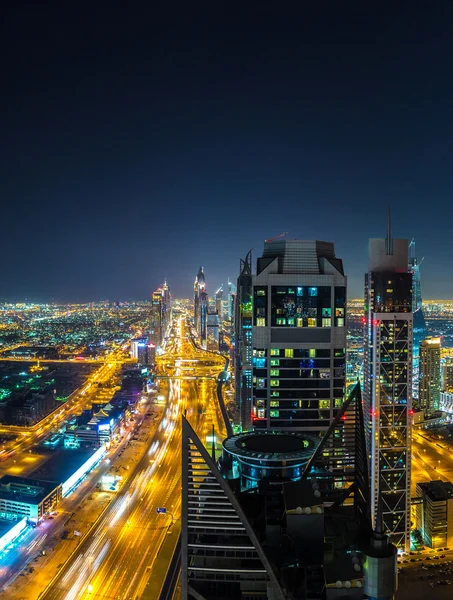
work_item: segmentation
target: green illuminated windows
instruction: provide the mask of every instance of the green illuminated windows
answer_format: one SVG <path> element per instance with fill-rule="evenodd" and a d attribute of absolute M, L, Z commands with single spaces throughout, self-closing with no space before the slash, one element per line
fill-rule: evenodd
<path fill-rule="evenodd" d="M 330 318 L 322 318 L 322 327 L 331 327 L 332 321 L 332 319 Z"/>
<path fill-rule="evenodd" d="M 270 403 L 270 407 L 277 408 L 279 407 L 279 401 L 274 401 L 276 400 L 272 401 L 271 399 Z"/>
<path fill-rule="evenodd" d="M 299 318 L 296 319 L 296 326 L 299 327 L 303 327 L 303 319 L 299 317 Z"/>
<path fill-rule="evenodd" d="M 319 409 L 330 409 L 330 400 L 329 400 L 323 399 L 325 400 L 319 400 Z"/>
<path fill-rule="evenodd" d="M 280 383 L 278 379 L 271 379 L 270 382 L 270 386 L 273 387 L 277 387 L 281 384 Z"/>
<path fill-rule="evenodd" d="M 273 356 L 280 356 L 280 350 L 276 348 L 271 348 L 270 351 L 270 355 Z"/>
<path fill-rule="evenodd" d="M 343 404 L 343 399 L 341 398 L 335 398 L 335 407 L 337 408 L 341 408 Z"/>
<path fill-rule="evenodd" d="M 280 360 L 278 359 L 271 359 L 270 362 L 270 366 L 273 367 L 278 367 L 280 364 Z"/>
<path fill-rule="evenodd" d="M 270 417 L 278 418 L 279 416 L 279 411 L 277 410 L 271 410 L 270 413 Z"/>
<path fill-rule="evenodd" d="M 308 354 L 309 352 L 309 358 L 316 358 L 316 349 L 309 349 Z"/>
<path fill-rule="evenodd" d="M 265 327 L 266 325 L 266 319 L 261 317 L 257 317 L 256 322 L 256 326 L 261 327 Z"/>
<path fill-rule="evenodd" d="M 280 397 L 280 392 L 278 391 L 273 390 L 272 392 L 271 390 L 271 397 Z"/>
<path fill-rule="evenodd" d="M 285 349 L 285 358 L 293 358 L 294 354 L 294 350 L 292 349 Z"/>
<path fill-rule="evenodd" d="M 271 369 L 270 372 L 270 376 L 273 377 L 279 377 L 280 373 L 279 369 Z"/>
<path fill-rule="evenodd" d="M 286 325 L 286 319 L 284 318 L 277 318 L 276 321 L 276 325 L 283 326 L 281 325 Z"/>

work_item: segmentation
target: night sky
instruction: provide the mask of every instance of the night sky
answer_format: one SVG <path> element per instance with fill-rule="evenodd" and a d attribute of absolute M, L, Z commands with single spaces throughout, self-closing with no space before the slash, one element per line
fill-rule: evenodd
<path fill-rule="evenodd" d="M 262 251 L 263 240 L 287 231 L 290 238 L 332 240 L 349 276 L 349 296 L 362 296 L 368 237 L 385 237 L 387 204 L 391 204 L 395 237 L 416 238 L 420 257 L 425 256 L 421 280 L 425 298 L 453 298 L 452 230 L 453 216 L 453 4 L 450 0 L 370 2 L 174 2 L 24 2 L 17 0 L 2 14 L 1 133 L 0 199 L 2 205 L 0 293 L 1 298 L 74 301 L 105 299 L 146 299 L 165 276 L 176 296 L 189 297 L 198 267 L 204 264 L 209 293 L 238 274 L 239 258 L 253 247 L 255 257 Z"/>

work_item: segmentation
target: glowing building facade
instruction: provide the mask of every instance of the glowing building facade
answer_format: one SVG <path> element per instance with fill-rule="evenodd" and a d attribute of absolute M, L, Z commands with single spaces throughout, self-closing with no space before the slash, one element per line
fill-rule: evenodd
<path fill-rule="evenodd" d="M 408 269 L 412 276 L 412 301 L 413 323 L 413 398 L 416 403 L 419 398 L 420 359 L 420 346 L 421 342 L 425 337 L 426 331 L 426 327 L 422 303 L 421 285 L 420 276 L 420 267 L 421 263 L 416 256 L 415 241 L 413 238 L 409 246 L 409 264 Z"/>
<path fill-rule="evenodd" d="M 420 407 L 428 413 L 439 410 L 440 406 L 441 378 L 441 338 L 428 337 L 421 342 L 420 349 L 420 372 L 419 401 Z"/>
<path fill-rule="evenodd" d="M 384 530 L 396 546 L 409 549 L 410 543 L 411 422 L 412 418 L 412 337 L 413 333 L 412 292 L 412 275 L 408 270 L 408 241 L 403 239 L 391 239 L 390 218 L 387 239 L 370 239 L 369 244 L 369 266 L 365 281 L 364 400 L 367 435 L 367 450 L 370 460 L 371 498 L 372 520 L 375 527 L 379 508 L 381 507 Z"/>
<path fill-rule="evenodd" d="M 251 254 L 241 264 L 241 273 L 238 280 L 236 314 L 236 379 L 237 401 L 240 408 L 243 429 L 262 428 L 320 433 L 326 431 L 344 402 L 345 387 L 346 307 L 346 281 L 341 260 L 335 257 L 333 244 L 319 241 L 287 240 L 266 240 L 262 257 L 258 258 L 256 273 L 252 275 Z"/>
<path fill-rule="evenodd" d="M 203 348 L 207 348 L 207 337 L 208 315 L 208 296 L 206 290 L 206 285 L 205 276 L 203 271 L 203 267 L 200 266 L 194 284 L 194 327 L 199 337 L 200 343 Z"/>

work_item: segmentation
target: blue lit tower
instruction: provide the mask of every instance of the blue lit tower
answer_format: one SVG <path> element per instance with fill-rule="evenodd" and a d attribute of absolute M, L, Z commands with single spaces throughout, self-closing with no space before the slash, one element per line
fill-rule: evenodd
<path fill-rule="evenodd" d="M 370 239 L 368 272 L 365 278 L 364 386 L 365 425 L 367 436 L 367 453 L 370 458 L 371 510 L 373 525 L 376 529 L 379 503 L 381 503 L 383 530 L 395 546 L 408 550 L 410 546 L 410 493 L 411 469 L 412 359 L 412 274 L 408 270 L 408 241 L 404 239 L 392 239 L 389 213 L 387 239 Z"/>
<path fill-rule="evenodd" d="M 415 247 L 415 239 L 412 239 L 409 248 L 409 266 L 408 270 L 412 273 L 412 295 L 413 327 L 413 398 L 417 401 L 419 397 L 420 361 L 420 346 L 421 342 L 425 337 L 425 321 L 422 304 L 421 286 L 420 279 L 420 265 L 423 259 L 419 262 L 416 256 Z"/>

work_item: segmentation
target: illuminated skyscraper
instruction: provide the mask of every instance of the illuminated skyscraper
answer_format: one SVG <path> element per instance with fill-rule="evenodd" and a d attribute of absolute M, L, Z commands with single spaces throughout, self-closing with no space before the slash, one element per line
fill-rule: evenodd
<path fill-rule="evenodd" d="M 152 299 L 150 319 L 150 342 L 156 346 L 160 346 L 162 342 L 163 331 L 162 314 L 163 301 L 162 290 L 163 289 L 159 288 L 152 294 Z"/>
<path fill-rule="evenodd" d="M 167 331 L 167 329 L 171 319 L 171 296 L 166 280 L 161 288 L 160 286 L 152 295 L 150 319 L 150 334 L 149 339 L 153 346 L 161 346 Z"/>
<path fill-rule="evenodd" d="M 223 283 L 216 292 L 215 295 L 215 306 L 218 317 L 219 325 L 220 326 L 222 325 L 223 317 Z"/>
<path fill-rule="evenodd" d="M 428 337 L 421 342 L 420 349 L 420 383 L 419 388 L 420 392 L 419 399 L 420 407 L 428 413 L 439 410 L 440 395 L 441 387 L 441 369 L 440 365 L 441 351 L 441 338 Z"/>
<path fill-rule="evenodd" d="M 409 266 L 408 270 L 412 273 L 412 284 L 413 288 L 412 295 L 413 327 L 413 397 L 416 402 L 419 397 L 419 377 L 420 375 L 419 358 L 420 342 L 424 339 L 426 327 L 422 304 L 421 286 L 420 277 L 420 265 L 422 261 L 418 261 L 415 250 L 415 241 L 413 238 L 409 246 Z"/>
<path fill-rule="evenodd" d="M 194 284 L 194 325 L 199 337 L 202 347 L 206 349 L 207 343 L 208 309 L 208 296 L 206 290 L 206 285 L 205 276 L 203 271 L 203 267 L 200 266 Z"/>
<path fill-rule="evenodd" d="M 375 528 L 380 497 L 382 501 L 382 517 L 384 530 L 396 546 L 409 549 L 410 543 L 411 420 L 412 408 L 412 275 L 408 270 L 408 241 L 403 239 L 392 239 L 389 216 L 387 239 L 369 239 L 369 265 L 365 280 L 365 295 L 364 386 L 365 418 L 368 422 L 367 433 L 367 451 L 370 458 L 372 520 Z"/>
<path fill-rule="evenodd" d="M 256 274 L 252 274 L 251 254 L 242 262 L 237 291 L 235 339 L 236 343 L 236 400 L 240 409 L 243 431 L 250 428 L 313 432 L 319 436 L 328 429 L 343 405 L 345 392 L 345 358 L 346 336 L 345 320 L 346 300 L 346 281 L 341 260 L 335 257 L 334 244 L 326 242 L 276 239 L 265 241 L 263 256 L 257 259 Z M 335 455 L 343 471 L 353 462 L 353 452 L 347 456 L 349 440 L 345 438 L 348 421 L 345 420 L 344 431 L 339 431 L 334 441 L 343 448 Z"/>

